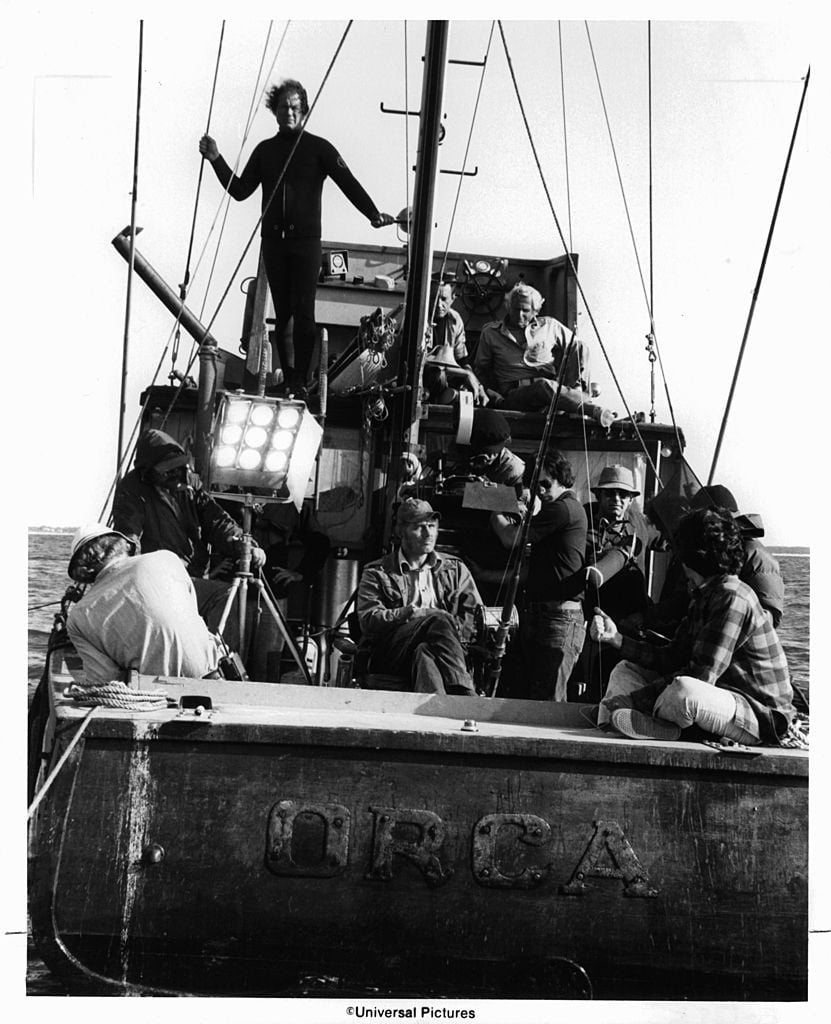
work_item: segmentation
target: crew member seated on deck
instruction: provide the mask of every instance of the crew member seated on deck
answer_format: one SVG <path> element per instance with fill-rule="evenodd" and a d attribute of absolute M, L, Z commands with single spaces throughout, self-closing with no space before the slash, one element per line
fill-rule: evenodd
<path fill-rule="evenodd" d="M 371 667 L 377 671 L 409 677 L 412 689 L 417 692 L 475 696 L 475 688 L 466 665 L 464 645 L 473 637 L 476 610 L 482 603 L 471 573 L 460 559 L 435 551 L 440 516 L 427 501 L 408 497 L 399 507 L 396 520 L 401 547 L 364 568 L 358 588 L 356 608 L 361 630 L 371 645 Z"/>
<path fill-rule="evenodd" d="M 641 620 L 648 601 L 645 567 L 645 552 L 660 540 L 660 531 L 649 523 L 633 501 L 639 494 L 633 472 L 627 467 L 620 465 L 605 466 L 591 490 L 596 500 L 585 506 L 588 523 L 586 555 L 586 616 L 598 604 L 619 624 L 623 633 L 635 632 L 635 622 Z M 597 701 L 602 696 L 609 674 L 617 659 L 609 648 L 602 652 L 599 645 L 587 638 L 578 669 L 586 688 L 582 698 Z"/>
<path fill-rule="evenodd" d="M 537 493 L 541 509 L 533 516 L 529 536 L 531 546 L 524 597 L 525 602 L 520 614 L 520 644 L 527 672 L 528 692 L 522 695 L 534 699 L 563 701 L 567 700 L 567 682 L 582 649 L 585 635 L 585 621 L 582 604 L 584 576 L 583 569 L 587 530 L 586 515 L 572 488 L 574 480 L 571 464 L 559 451 L 551 450 L 544 456 L 538 479 Z M 504 546 L 510 549 L 515 543 L 522 527 L 515 517 L 495 512 L 491 518 L 491 525 Z"/>
<path fill-rule="evenodd" d="M 694 725 L 711 737 L 747 745 L 791 745 L 796 714 L 786 658 L 776 632 L 753 591 L 737 577 L 745 556 L 740 530 L 731 515 L 722 509 L 692 511 L 679 522 L 675 547 L 694 590 L 687 614 L 669 645 L 659 647 L 622 636 L 611 617 L 597 607 L 590 628 L 592 638 L 620 652 L 624 660 L 613 669 L 607 692 L 598 709 L 598 727 L 610 726 L 632 739 L 678 740 L 682 730 Z"/>
<path fill-rule="evenodd" d="M 79 528 L 72 543 L 68 574 L 76 582 L 89 584 L 80 601 L 70 607 L 66 630 L 83 662 L 86 684 L 92 686 L 124 679 L 126 672 L 134 669 L 143 674 L 197 678 L 218 676 L 219 647 L 198 612 L 193 585 L 180 558 L 166 550 L 135 556 L 136 544 L 132 539 L 104 524 L 97 523 Z"/>
<path fill-rule="evenodd" d="M 615 413 L 592 402 L 589 392 L 588 348 L 576 338 L 569 349 L 572 332 L 554 318 L 539 315 L 544 300 L 537 290 L 521 282 L 513 287 L 507 298 L 507 311 L 503 320 L 488 323 L 482 329 L 474 359 L 474 370 L 490 396 L 500 408 L 527 411 L 547 410 L 558 389 L 558 376 L 566 359 L 557 411 L 581 413 L 607 428 L 615 420 Z"/>

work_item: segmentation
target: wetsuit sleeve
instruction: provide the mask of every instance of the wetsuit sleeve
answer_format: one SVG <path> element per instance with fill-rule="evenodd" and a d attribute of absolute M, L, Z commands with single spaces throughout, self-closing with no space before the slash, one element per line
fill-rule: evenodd
<path fill-rule="evenodd" d="M 349 169 L 336 149 L 328 143 L 324 143 L 322 155 L 323 165 L 326 173 L 337 185 L 353 205 L 371 221 L 376 219 L 380 216 L 380 212 L 368 194 Z"/>
<path fill-rule="evenodd" d="M 221 155 L 211 164 L 218 179 L 233 199 L 240 201 L 250 197 L 262 182 L 262 178 L 260 170 L 260 149 L 258 145 L 253 152 L 240 176 L 235 175 Z"/>

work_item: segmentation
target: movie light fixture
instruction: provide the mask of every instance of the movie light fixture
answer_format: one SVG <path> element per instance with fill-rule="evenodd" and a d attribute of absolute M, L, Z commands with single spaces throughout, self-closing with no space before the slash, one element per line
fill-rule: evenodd
<path fill-rule="evenodd" d="M 304 402 L 252 396 L 239 393 L 221 392 L 214 420 L 209 468 L 211 488 L 232 486 L 248 491 L 266 492 L 271 501 L 293 502 L 300 511 L 322 437 L 322 429 Z"/>

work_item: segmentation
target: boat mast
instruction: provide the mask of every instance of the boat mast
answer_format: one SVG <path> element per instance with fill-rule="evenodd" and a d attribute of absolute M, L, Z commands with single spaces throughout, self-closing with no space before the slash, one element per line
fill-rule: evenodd
<path fill-rule="evenodd" d="M 433 258 L 433 210 L 438 167 L 438 146 L 441 121 L 449 25 L 447 21 L 429 21 L 427 27 L 424 70 L 409 252 L 409 258 L 405 306 L 406 311 L 402 328 L 398 383 L 402 397 L 394 405 L 391 416 L 391 455 L 387 485 L 384 540 L 390 538 L 392 510 L 402 478 L 402 455 L 417 451 L 421 412 L 420 387 Z"/>
<path fill-rule="evenodd" d="M 123 336 L 122 365 L 117 448 L 116 477 L 120 478 L 122 474 L 122 461 L 124 457 L 124 424 L 126 412 L 126 398 L 132 286 L 134 263 L 134 241 L 136 233 L 136 220 L 140 126 L 143 62 L 143 20 L 139 21 L 138 63 L 134 153 L 131 210 L 129 267 L 127 281 L 127 290 L 125 306 L 125 319 Z"/>

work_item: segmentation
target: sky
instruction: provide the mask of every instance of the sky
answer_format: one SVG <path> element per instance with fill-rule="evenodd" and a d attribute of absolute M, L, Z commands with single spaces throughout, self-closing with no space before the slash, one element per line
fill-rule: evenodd
<path fill-rule="evenodd" d="M 690 465 L 706 479 L 750 304 L 814 40 L 810 23 L 788 16 L 778 21 L 654 21 L 652 27 L 652 254 L 649 249 L 647 21 L 561 22 L 569 187 L 567 188 L 557 21 L 505 22 L 506 43 L 554 212 L 579 261 L 584 294 L 578 326 L 594 352 L 593 363 L 606 405 L 626 415 L 591 325 L 593 319 L 631 409 L 649 409 L 648 316 L 645 296 L 652 264 L 656 334 L 675 416 L 686 434 Z M 49 417 L 31 429 L 50 466 L 27 480 L 27 525 L 73 525 L 98 517 L 114 472 L 128 268 L 109 242 L 130 220 L 136 125 L 138 21 L 120 9 L 57 8 L 21 18 L 27 53 L 15 80 L 22 142 L 16 149 L 19 184 L 6 199 L 23 222 L 23 237 L 10 258 L 32 295 L 18 326 L 18 347 Z M 209 130 L 231 164 L 275 129 L 261 98 L 263 78 L 299 77 L 317 100 L 308 128 L 332 140 L 380 208 L 394 214 L 406 206 L 417 133 L 417 120 L 383 114 L 379 106 L 418 109 L 424 22 L 355 20 L 321 90 L 346 20 L 273 22 L 253 16 L 226 22 Z M 794 482 L 812 471 L 811 451 L 797 432 L 822 400 L 812 386 L 816 313 L 805 284 L 812 279 L 816 216 L 812 157 L 822 144 L 818 105 L 810 87 L 715 480 L 729 484 L 743 510 L 761 513 L 774 544 L 809 544 L 812 513 L 789 486 L 772 486 L 772 475 Z M 222 18 L 177 16 L 175 9 L 144 20 L 136 216 L 141 253 L 175 289 L 184 277 L 200 167 L 196 144 L 207 124 Z M 500 35 L 495 31 L 468 158 L 477 175 L 465 180 L 450 234 L 457 177 L 440 175 L 434 244 L 476 253 L 543 258 L 563 253 L 556 223 L 535 166 Z M 222 191 L 206 167 L 196 213 L 188 304 L 212 324 L 222 346 L 236 352 L 244 302 L 238 284 L 254 267 L 255 246 L 231 279 L 260 215 L 258 199 L 231 206 L 222 236 L 215 226 Z M 127 432 L 138 412 L 138 397 L 169 342 L 173 319 L 139 280 L 132 287 L 128 335 Z M 462 167 L 480 71 L 457 65 L 447 72 L 442 167 Z M 330 182 L 324 194 L 324 238 L 397 244 L 395 227 L 375 231 Z M 455 59 L 482 60 L 491 26 L 484 20 L 453 25 L 448 53 Z M 669 408 L 658 378 L 657 419 L 669 422 Z M 176 368 L 187 364 L 191 340 L 184 335 Z M 246 141 L 245 124 L 253 104 L 255 114 Z"/>
<path fill-rule="evenodd" d="M 656 331 L 675 414 L 685 433 L 691 467 L 706 479 L 750 305 L 808 65 L 812 77 L 715 481 L 729 484 L 744 511 L 761 513 L 771 545 L 813 545 L 818 536 L 816 495 L 826 490 L 819 440 L 829 397 L 824 352 L 825 237 L 828 154 L 827 32 L 805 3 L 704 3 L 523 5 L 523 21 L 505 21 L 507 44 L 555 213 L 580 260 L 580 279 L 593 317 L 631 409 L 648 410 L 647 311 L 591 58 L 589 30 L 641 265 L 649 268 L 647 17 L 652 21 L 653 282 Z M 275 130 L 256 76 L 263 55 L 268 82 L 297 76 L 315 97 L 350 16 L 356 19 L 316 103 L 308 129 L 331 140 L 380 208 L 394 214 L 407 205 L 417 121 L 382 114 L 379 107 L 419 107 L 423 22 L 394 21 L 374 4 L 292 9 L 315 20 L 272 23 L 264 5 L 235 4 L 236 17 L 207 3 L 194 7 L 0 2 L 0 93 L 5 99 L 0 281 L 4 281 L 6 344 L 18 389 L 16 459 L 24 468 L 22 489 L 15 479 L 12 516 L 24 526 L 73 526 L 99 517 L 114 471 L 128 269 L 109 242 L 130 220 L 135 137 L 139 16 L 145 17 L 137 199 L 138 249 L 175 289 L 184 274 L 200 166 L 196 143 L 206 127 L 222 17 L 228 16 L 210 128 L 230 164 Z M 535 168 L 498 30 L 494 35 L 467 163 L 478 170 L 463 186 L 449 244 L 453 249 L 498 256 L 554 257 L 563 250 Z M 236 351 L 244 304 L 238 281 L 252 272 L 256 252 L 249 250 L 237 280 L 230 281 L 260 214 L 258 199 L 231 205 L 209 287 L 221 190 L 206 167 L 197 211 L 189 303 L 228 350 Z M 126 407 L 129 433 L 143 389 L 170 339 L 172 319 L 139 280 L 132 289 Z M 480 70 L 456 65 L 447 72 L 442 167 L 462 167 Z M 331 184 L 324 193 L 324 236 L 333 241 L 396 244 L 396 228 L 374 231 Z M 487 48 L 491 17 L 510 13 L 479 3 L 476 16 L 451 28 L 450 57 L 481 61 Z M 583 304 L 578 328 L 589 345 L 605 403 L 625 415 Z M 433 243 L 442 248 L 448 238 L 456 177 L 442 175 Z M 566 190 L 558 26 L 551 13 L 561 16 L 570 186 Z M 418 5 L 419 17 L 457 14 L 454 3 Z M 184 370 L 191 344 L 184 333 L 177 368 Z M 659 380 L 658 419 L 670 418 Z M 815 579 L 822 576 L 822 551 L 814 547 Z M 253 103 L 256 112 L 246 141 L 245 123 Z"/>

